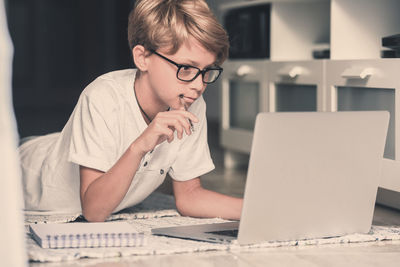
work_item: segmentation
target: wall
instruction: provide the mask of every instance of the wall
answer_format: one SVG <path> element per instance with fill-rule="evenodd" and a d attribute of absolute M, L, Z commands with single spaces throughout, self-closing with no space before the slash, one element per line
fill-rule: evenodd
<path fill-rule="evenodd" d="M 10 33 L 15 47 L 15 53 L 13 69 L 13 98 L 20 136 L 39 135 L 62 130 L 71 113 L 83 88 L 98 76 L 109 71 L 131 67 L 132 63 L 127 41 L 126 33 L 128 14 L 133 4 L 133 0 L 120 0 L 116 1 L 102 0 L 34 0 L 8 0 L 8 17 Z"/>

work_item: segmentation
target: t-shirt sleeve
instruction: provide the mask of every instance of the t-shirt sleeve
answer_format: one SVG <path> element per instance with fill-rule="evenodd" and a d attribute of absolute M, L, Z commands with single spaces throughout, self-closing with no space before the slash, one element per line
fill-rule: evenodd
<path fill-rule="evenodd" d="M 211 157 L 207 139 L 207 131 L 206 108 L 205 101 L 201 98 L 192 112 L 199 118 L 199 122 L 195 127 L 195 132 L 185 138 L 182 142 L 178 155 L 169 172 L 170 176 L 175 180 L 180 181 L 186 181 L 200 176 L 214 169 L 215 167 Z"/>
<path fill-rule="evenodd" d="M 71 135 L 68 160 L 76 164 L 106 172 L 112 167 L 116 160 L 115 127 L 111 118 L 113 113 L 112 109 L 114 105 L 111 97 L 104 88 L 98 88 L 101 90 L 90 90 L 97 86 L 104 86 L 104 84 L 95 83 L 85 90 L 81 95 L 77 105 L 70 119 L 72 120 Z"/>

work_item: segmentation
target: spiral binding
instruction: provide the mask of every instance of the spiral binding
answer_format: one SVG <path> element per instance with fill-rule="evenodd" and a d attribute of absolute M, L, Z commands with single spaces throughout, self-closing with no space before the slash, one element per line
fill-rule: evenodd
<path fill-rule="evenodd" d="M 131 247 L 144 246 L 145 242 L 144 233 L 89 233 L 87 234 L 53 235 L 54 236 L 48 235 L 46 237 L 45 244 L 43 244 L 43 247 L 54 248 L 86 248 L 109 247 Z"/>

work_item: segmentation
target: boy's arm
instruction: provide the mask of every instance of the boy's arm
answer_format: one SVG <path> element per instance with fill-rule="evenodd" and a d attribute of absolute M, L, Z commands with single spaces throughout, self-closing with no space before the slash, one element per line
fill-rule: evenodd
<path fill-rule="evenodd" d="M 122 156 L 110 170 L 105 173 L 91 168 L 80 166 L 80 192 L 82 212 L 87 221 L 104 221 L 121 202 L 128 190 L 141 161 L 143 154 L 136 148 L 134 142 L 127 151 Z"/>
<path fill-rule="evenodd" d="M 85 218 L 89 221 L 103 221 L 114 211 L 124 198 L 139 167 L 141 160 L 145 154 L 153 149 L 159 144 L 165 141 L 172 142 L 174 138 L 174 133 L 176 130 L 178 139 L 182 139 L 184 130 L 189 136 L 191 133 L 188 119 L 198 123 L 198 118 L 189 112 L 182 110 L 174 110 L 167 112 L 160 112 L 157 115 L 146 129 L 129 147 L 114 165 L 106 172 L 82 166 L 80 166 L 80 193 L 82 212 Z"/>
<path fill-rule="evenodd" d="M 242 207 L 243 199 L 229 196 L 205 189 L 201 185 L 200 178 L 195 178 L 190 180 L 181 182 L 173 180 L 173 189 L 175 197 L 177 209 L 183 216 L 202 217 L 218 217 L 226 219 L 240 219 Z"/>

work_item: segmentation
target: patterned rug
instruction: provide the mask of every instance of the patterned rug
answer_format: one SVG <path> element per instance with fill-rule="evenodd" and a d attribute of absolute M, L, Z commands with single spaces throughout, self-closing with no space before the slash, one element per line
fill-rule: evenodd
<path fill-rule="evenodd" d="M 234 242 L 229 244 L 219 244 L 151 235 L 151 229 L 155 227 L 163 227 L 196 224 L 227 222 L 219 218 L 207 219 L 200 219 L 180 216 L 175 208 L 173 196 L 158 193 L 154 193 L 141 203 L 141 204 L 129 209 L 124 210 L 119 213 L 113 215 L 107 220 L 125 220 L 132 224 L 137 230 L 144 232 L 147 241 L 145 246 L 139 247 L 94 248 L 48 249 L 41 248 L 32 238 L 28 230 L 28 225 L 34 223 L 55 223 L 68 222 L 79 220 L 79 214 L 51 214 L 29 213 L 25 213 L 25 220 L 28 254 L 30 261 L 41 262 L 59 262 L 75 260 L 86 258 L 100 258 L 125 257 L 143 255 L 162 255 L 178 253 L 187 253 L 211 251 L 234 250 L 247 250 L 257 248 L 270 248 L 286 246 L 295 246 L 318 245 L 351 243 L 372 242 L 377 242 L 389 240 L 400 240 L 400 227 L 394 227 L 372 226 L 371 231 L 367 234 L 355 234 L 338 237 L 281 242 L 267 242 L 250 245 L 240 245 Z"/>

